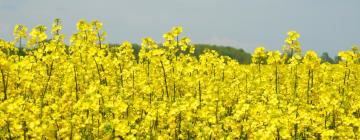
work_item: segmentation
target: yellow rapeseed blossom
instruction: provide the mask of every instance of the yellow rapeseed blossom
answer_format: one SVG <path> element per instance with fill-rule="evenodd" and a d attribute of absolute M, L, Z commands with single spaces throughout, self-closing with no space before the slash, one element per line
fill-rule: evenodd
<path fill-rule="evenodd" d="M 278 51 L 266 51 L 265 47 L 258 47 L 253 52 L 251 65 L 239 64 L 236 60 L 222 55 L 214 50 L 206 50 L 196 57 L 199 51 L 189 38 L 182 35 L 182 27 L 176 26 L 164 35 L 164 42 L 158 43 L 149 37 L 142 38 L 140 51 L 128 41 L 115 45 L 110 45 L 105 42 L 106 35 L 100 21 L 87 22 L 81 19 L 77 24 L 77 32 L 70 37 L 70 44 L 66 45 L 65 36 L 61 33 L 62 25 L 60 19 L 55 19 L 51 30 L 52 38 L 46 36 L 46 27 L 42 25 L 36 26 L 28 35 L 25 27 L 19 24 L 14 27 L 15 41 L 0 40 L 0 139 L 165 139 L 273 139 L 358 139 L 360 132 L 360 94 L 359 77 L 360 73 L 358 48 L 354 46 L 351 50 L 338 52 L 340 64 L 322 63 L 315 51 L 307 51 L 302 56 L 299 40 L 300 35 L 294 31 L 288 32 L 285 42 L 286 49 L 282 52 Z M 23 44 L 33 48 L 24 51 L 25 55 L 19 58 L 17 45 L 23 39 L 28 40 Z"/>

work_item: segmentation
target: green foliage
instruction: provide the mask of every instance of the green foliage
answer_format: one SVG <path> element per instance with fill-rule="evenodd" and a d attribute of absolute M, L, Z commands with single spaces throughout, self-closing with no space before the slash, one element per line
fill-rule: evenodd
<path fill-rule="evenodd" d="M 228 56 L 233 59 L 237 60 L 239 63 L 244 64 L 249 64 L 251 59 L 251 54 L 246 52 L 242 49 L 241 48 L 237 49 L 232 47 L 226 46 L 221 46 L 205 44 L 196 44 L 195 54 L 197 57 L 204 52 L 204 50 L 208 49 L 212 50 L 216 50 L 219 54 L 224 56 Z"/>
<path fill-rule="evenodd" d="M 239 63 L 244 64 L 250 64 L 251 54 L 246 52 L 242 49 L 238 49 L 231 47 L 227 46 L 223 46 L 204 44 L 195 44 L 195 51 L 194 55 L 198 58 L 204 51 L 208 49 L 211 50 L 216 50 L 220 55 L 224 56 L 228 56 L 233 59 L 237 60 Z M 141 48 L 140 45 L 136 44 L 132 44 L 132 45 L 136 59 L 138 59 L 138 55 Z M 116 47 L 121 46 L 118 44 L 109 44 L 109 47 Z M 161 45 L 158 46 L 162 47 Z M 189 52 L 184 52 L 187 53 Z"/>
<path fill-rule="evenodd" d="M 330 55 L 326 52 L 324 52 L 321 57 L 321 63 L 326 63 L 327 62 L 331 64 L 335 64 L 335 60 L 329 56 Z"/>

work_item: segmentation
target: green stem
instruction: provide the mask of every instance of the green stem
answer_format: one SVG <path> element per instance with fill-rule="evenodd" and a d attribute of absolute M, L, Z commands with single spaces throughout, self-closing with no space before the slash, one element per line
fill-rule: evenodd
<path fill-rule="evenodd" d="M 11 132 L 10 127 L 10 123 L 11 122 L 7 121 L 6 120 L 7 124 L 8 136 L 10 140 L 12 140 Z"/>
<path fill-rule="evenodd" d="M 199 97 L 200 106 L 199 104 L 200 108 L 201 108 L 202 97 L 201 90 L 201 84 L 199 79 L 198 83 Z"/>
<path fill-rule="evenodd" d="M 4 100 L 7 100 L 7 81 L 5 80 L 5 76 L 4 71 L 5 70 L 1 69 L 1 72 L 3 84 Z"/>
<path fill-rule="evenodd" d="M 167 83 L 166 73 L 163 62 L 161 61 L 160 61 L 163 72 L 164 81 L 166 93 L 167 97 L 169 97 L 169 95 Z"/>

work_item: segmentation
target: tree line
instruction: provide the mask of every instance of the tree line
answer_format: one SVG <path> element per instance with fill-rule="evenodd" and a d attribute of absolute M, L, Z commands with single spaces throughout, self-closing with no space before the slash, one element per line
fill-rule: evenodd
<path fill-rule="evenodd" d="M 251 53 L 247 52 L 241 48 L 236 48 L 229 46 L 214 45 L 208 44 L 195 44 L 195 50 L 194 55 L 198 58 L 204 51 L 208 49 L 217 51 L 221 56 L 227 56 L 238 61 L 241 64 L 250 64 L 251 62 Z M 325 63 L 336 64 L 339 62 L 340 58 L 337 56 L 333 58 L 326 52 L 323 52 L 321 56 L 321 63 Z M 140 52 L 141 46 L 138 44 L 132 44 L 132 46 L 134 51 L 134 55 L 137 59 L 138 58 L 139 50 Z M 118 44 L 109 44 L 109 47 L 116 47 L 121 46 Z M 26 55 L 24 51 L 20 50 L 18 54 L 22 56 Z"/>

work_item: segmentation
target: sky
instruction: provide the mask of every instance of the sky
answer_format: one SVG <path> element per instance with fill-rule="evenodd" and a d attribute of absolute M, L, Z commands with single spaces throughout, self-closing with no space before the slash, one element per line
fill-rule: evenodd
<path fill-rule="evenodd" d="M 360 46 L 360 0 L 59 0 L 55 1 L 51 0 L 0 0 L 0 38 L 8 40 L 12 40 L 12 31 L 15 24 L 21 24 L 31 28 L 37 25 L 42 24 L 50 28 L 54 18 L 61 18 L 63 21 L 63 33 L 69 38 L 72 33 L 76 32 L 76 22 L 81 19 L 88 21 L 98 20 L 104 23 L 104 30 L 108 33 L 107 43 L 120 43 L 124 41 L 130 41 L 134 43 L 140 43 L 142 38 L 147 37 L 153 37 L 159 44 L 162 40 L 162 34 L 170 31 L 173 26 L 182 26 L 184 30 L 183 35 L 190 37 L 193 43 L 204 43 L 231 46 L 237 48 L 242 48 L 248 52 L 252 52 L 256 47 L 263 46 L 270 50 L 281 50 L 288 31 L 294 30 L 300 33 L 300 42 L 304 51 L 309 50 L 314 50 L 320 53 L 327 52 L 334 57 L 338 51 L 350 49 L 352 45 L 356 44 Z"/>

